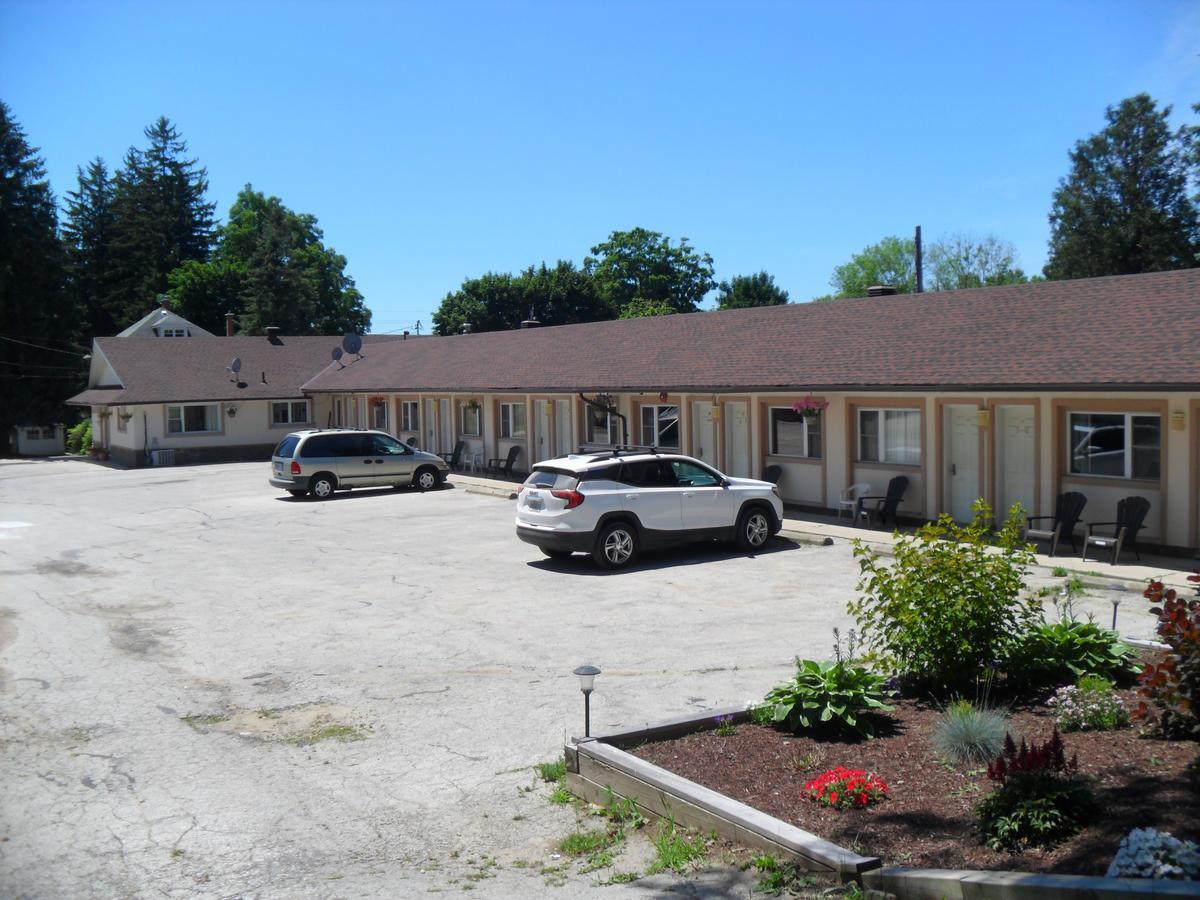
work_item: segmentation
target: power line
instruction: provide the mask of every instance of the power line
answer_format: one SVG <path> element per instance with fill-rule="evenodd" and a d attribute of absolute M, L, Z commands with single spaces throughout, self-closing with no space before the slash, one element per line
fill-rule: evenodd
<path fill-rule="evenodd" d="M 1 335 L 0 340 L 2 340 L 47 351 L 60 353 L 73 356 L 78 358 L 84 353 L 90 352 L 84 349 L 82 353 L 78 351 L 68 351 L 29 342 Z"/>

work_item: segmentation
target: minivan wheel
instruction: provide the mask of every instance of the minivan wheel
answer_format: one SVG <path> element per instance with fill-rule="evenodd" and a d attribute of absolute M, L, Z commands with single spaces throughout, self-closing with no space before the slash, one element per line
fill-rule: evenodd
<path fill-rule="evenodd" d="M 760 508 L 752 508 L 743 512 L 739 517 L 736 532 L 736 543 L 743 550 L 752 551 L 760 549 L 767 543 L 771 534 L 771 523 L 767 515 Z"/>
<path fill-rule="evenodd" d="M 629 525 L 623 522 L 610 524 L 602 530 L 598 538 L 592 555 L 596 563 L 602 568 L 616 570 L 627 566 L 635 559 L 638 549 L 636 531 Z"/>
<path fill-rule="evenodd" d="M 335 488 L 335 483 L 332 476 L 327 474 L 320 474 L 310 479 L 310 490 L 313 496 L 319 500 L 325 500 L 333 495 Z"/>
<path fill-rule="evenodd" d="M 439 484 L 439 478 L 436 469 L 427 466 L 419 468 L 414 474 L 413 484 L 422 491 L 426 491 L 434 489 Z"/>

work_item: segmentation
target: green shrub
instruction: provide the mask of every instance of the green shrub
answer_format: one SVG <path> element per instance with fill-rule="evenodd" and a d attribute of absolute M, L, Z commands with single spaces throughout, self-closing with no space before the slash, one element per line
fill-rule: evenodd
<path fill-rule="evenodd" d="M 92 424 L 91 419 L 87 418 L 66 431 L 65 450 L 71 454 L 86 454 L 92 443 Z"/>
<path fill-rule="evenodd" d="M 1130 683 L 1141 668 L 1136 662 L 1137 652 L 1121 640 L 1119 634 L 1089 621 L 1066 619 L 1055 623 L 1041 622 L 1024 633 L 1011 654 L 1006 667 L 1010 678 L 1016 684 L 1029 687 L 1043 687 L 1073 683 L 1085 676 L 1096 676 L 1116 682 Z"/>
<path fill-rule="evenodd" d="M 894 560 L 890 565 L 863 543 L 855 541 L 854 552 L 860 563 L 859 597 L 847 605 L 869 650 L 868 657 L 922 687 L 946 695 L 970 687 L 982 666 L 1008 657 L 1019 635 L 1035 625 L 1038 609 L 1031 599 L 1022 599 L 1023 579 L 1035 557 L 1019 537 L 1023 512 L 1017 504 L 994 541 L 987 527 L 992 511 L 981 499 L 975 503 L 972 524 L 959 527 L 947 514 L 912 535 L 898 535 L 894 547 Z"/>
<path fill-rule="evenodd" d="M 1088 785 L 1077 777 L 1078 759 L 1067 760 L 1063 743 L 1056 728 L 1045 743 L 1028 745 L 1023 739 L 1018 750 L 1010 735 L 1006 735 L 1002 754 L 988 766 L 988 777 L 1000 786 L 980 802 L 976 810 L 984 843 L 996 850 L 1018 850 L 1026 846 L 1051 844 L 1075 834 L 1094 814 L 1097 807 Z"/>
<path fill-rule="evenodd" d="M 810 728 L 825 729 L 841 734 L 868 735 L 874 732 L 870 720 L 859 713 L 891 710 L 885 702 L 888 695 L 883 677 L 848 659 L 823 662 L 796 658 L 797 671 L 792 680 L 772 688 L 755 712 L 755 721 L 764 721 L 769 713 L 769 721 L 795 732 Z"/>
<path fill-rule="evenodd" d="M 1006 731 L 1005 719 L 1001 714 L 993 710 L 978 708 L 966 700 L 953 703 L 946 710 L 935 728 L 934 737 L 935 747 L 940 754 L 960 764 L 983 763 L 993 759 L 1001 752 Z"/>

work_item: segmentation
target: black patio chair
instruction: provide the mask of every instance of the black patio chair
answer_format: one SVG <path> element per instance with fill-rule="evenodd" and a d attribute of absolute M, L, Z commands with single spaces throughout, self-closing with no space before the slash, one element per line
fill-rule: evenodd
<path fill-rule="evenodd" d="M 417 444 L 417 437 L 413 436 L 407 439 L 405 443 L 410 447 L 416 448 Z"/>
<path fill-rule="evenodd" d="M 782 475 L 783 471 L 781 466 L 772 464 L 766 467 L 763 472 L 762 480 L 773 484 L 778 485 Z"/>
<path fill-rule="evenodd" d="M 1117 505 L 1117 518 L 1116 522 L 1088 523 L 1082 558 L 1086 561 L 1089 545 L 1112 550 L 1110 564 L 1117 564 L 1121 550 L 1126 544 L 1134 551 L 1136 560 L 1141 561 L 1136 544 L 1137 533 L 1142 529 L 1151 504 L 1145 497 L 1133 496 L 1120 500 Z M 1114 533 L 1110 536 L 1093 534 L 1093 529 L 1109 526 Z"/>
<path fill-rule="evenodd" d="M 460 468 L 462 455 L 466 444 L 465 440 L 458 440 L 451 454 L 443 453 L 439 454 L 447 463 L 453 471 Z"/>
<path fill-rule="evenodd" d="M 1059 542 L 1065 539 L 1070 541 L 1073 553 L 1077 551 L 1074 535 L 1075 528 L 1087 503 L 1087 499 L 1083 494 L 1076 492 L 1065 492 L 1056 498 L 1055 513 L 1051 516 L 1030 516 L 1025 519 L 1027 523 L 1024 534 L 1024 539 L 1031 542 L 1042 541 L 1050 541 L 1050 557 L 1055 555 Z M 1051 522 L 1050 528 L 1043 527 L 1035 528 L 1034 522 Z"/>
<path fill-rule="evenodd" d="M 905 476 L 895 476 L 889 482 L 885 496 L 866 496 L 859 499 L 859 504 L 856 516 L 856 522 L 861 519 L 865 520 L 868 528 L 874 528 L 874 520 L 877 515 L 881 525 L 886 526 L 888 517 L 892 518 L 893 527 L 897 527 L 897 507 L 902 501 L 910 480 Z M 874 501 L 874 506 L 868 506 L 868 501 Z"/>
<path fill-rule="evenodd" d="M 512 445 L 508 451 L 506 457 L 490 459 L 485 467 L 485 473 L 494 472 L 499 476 L 507 479 L 512 477 L 512 470 L 516 459 L 519 454 L 521 449 L 519 445 Z"/>

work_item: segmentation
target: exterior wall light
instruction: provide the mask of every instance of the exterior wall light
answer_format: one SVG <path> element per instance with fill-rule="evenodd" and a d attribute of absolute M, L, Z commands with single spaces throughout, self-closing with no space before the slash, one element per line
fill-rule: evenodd
<path fill-rule="evenodd" d="M 584 665 L 577 668 L 572 672 L 579 678 L 581 690 L 584 696 L 585 706 L 585 722 L 584 737 L 590 737 L 590 695 L 593 690 L 595 677 L 602 673 L 600 669 L 591 665 Z"/>
<path fill-rule="evenodd" d="M 1178 431 L 1184 430 L 1185 426 L 1185 414 L 1182 410 L 1178 410 L 1171 413 L 1170 420 L 1172 429 Z"/>
<path fill-rule="evenodd" d="M 981 408 L 977 410 L 977 423 L 981 428 L 985 428 L 989 427 L 990 421 L 990 410 L 987 408 Z"/>

